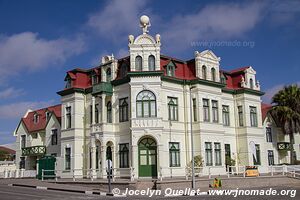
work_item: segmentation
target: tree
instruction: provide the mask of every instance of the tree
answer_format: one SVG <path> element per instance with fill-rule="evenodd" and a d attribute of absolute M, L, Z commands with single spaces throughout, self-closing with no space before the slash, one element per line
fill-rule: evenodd
<path fill-rule="evenodd" d="M 299 86 L 295 85 L 288 85 L 290 86 L 286 86 L 272 97 L 272 107 L 270 111 L 271 116 L 273 117 L 278 126 L 280 126 L 284 134 L 285 134 L 289 135 L 291 147 L 290 151 L 291 149 L 290 163 L 293 164 L 294 162 L 292 154 L 293 152 L 294 137 L 294 133 L 299 133 L 300 131 L 300 90 Z"/>

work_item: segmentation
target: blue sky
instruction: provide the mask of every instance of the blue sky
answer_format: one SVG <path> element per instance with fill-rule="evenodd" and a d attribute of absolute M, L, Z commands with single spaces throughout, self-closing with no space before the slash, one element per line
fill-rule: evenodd
<path fill-rule="evenodd" d="M 139 16 L 146 14 L 150 16 L 151 23 L 150 34 L 160 33 L 162 45 L 161 50 L 163 54 L 183 59 L 192 59 L 195 50 L 202 51 L 209 48 L 214 51 L 216 55 L 221 57 L 221 68 L 226 70 L 251 65 L 257 72 L 257 76 L 262 88 L 266 93 L 262 100 L 268 102 L 274 93 L 280 89 L 284 84 L 300 83 L 300 1 L 194 1 L 190 0 L 180 1 L 156 1 L 122 0 L 101 1 L 91 0 L 87 1 L 71 0 L 29 0 L 25 1 L 9 0 L 0 0 L 0 144 L 15 142 L 12 133 L 20 119 L 29 108 L 34 109 L 60 103 L 60 97 L 55 93 L 64 87 L 64 79 L 66 71 L 76 67 L 89 68 L 98 64 L 101 60 L 101 56 L 113 53 L 117 58 L 128 55 L 128 35 L 141 33 L 138 22 Z"/>

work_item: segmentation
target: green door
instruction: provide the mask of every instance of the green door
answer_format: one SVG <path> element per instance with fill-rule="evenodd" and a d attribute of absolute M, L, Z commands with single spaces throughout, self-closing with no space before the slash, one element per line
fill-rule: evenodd
<path fill-rule="evenodd" d="M 38 160 L 39 166 L 37 178 L 40 179 L 42 179 L 42 169 L 47 170 L 52 170 L 50 171 L 45 171 L 44 174 L 46 177 L 43 178 L 46 179 L 54 179 L 55 177 L 55 166 L 56 158 L 52 156 L 45 156 Z"/>
<path fill-rule="evenodd" d="M 139 144 L 139 177 L 157 177 L 157 148 L 156 143 L 153 139 L 149 138 L 145 138 L 141 140 Z"/>

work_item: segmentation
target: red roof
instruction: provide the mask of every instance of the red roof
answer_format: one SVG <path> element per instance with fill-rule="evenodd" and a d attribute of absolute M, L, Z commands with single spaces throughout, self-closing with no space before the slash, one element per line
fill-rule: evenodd
<path fill-rule="evenodd" d="M 15 150 L 2 146 L 0 146 L 0 151 L 4 151 L 10 154 L 14 154 L 17 152 Z"/>
<path fill-rule="evenodd" d="M 271 104 L 261 103 L 261 107 L 262 117 L 263 122 L 264 121 L 266 117 L 268 112 L 272 107 L 272 105 Z"/>
<path fill-rule="evenodd" d="M 26 117 L 22 118 L 22 120 L 24 123 L 26 127 L 29 132 L 33 132 L 45 129 L 47 124 L 46 117 L 46 111 L 51 112 L 58 118 L 59 122 L 61 118 L 61 106 L 60 104 L 58 105 L 52 106 L 29 112 Z M 34 116 L 36 113 L 39 117 L 39 119 L 37 123 L 34 123 Z"/>
<path fill-rule="evenodd" d="M 176 58 L 168 57 L 170 56 L 161 55 L 160 62 L 161 70 L 164 71 L 164 75 L 167 76 L 167 71 L 166 67 L 171 61 L 176 67 L 175 74 L 175 78 L 186 80 L 190 80 L 197 79 L 195 69 L 195 59 L 190 59 L 192 60 L 184 61 Z M 80 88 L 84 89 L 88 88 L 92 86 L 91 81 L 91 75 L 94 71 L 98 75 L 100 80 L 101 74 L 100 66 L 93 68 L 88 70 L 77 68 L 68 72 L 67 71 L 68 76 L 72 79 L 72 88 Z M 229 71 L 225 71 L 219 70 L 225 76 L 226 80 L 226 88 L 233 89 L 242 89 L 240 84 L 242 79 L 245 75 L 244 71 L 251 66 L 246 66 L 240 68 Z M 127 66 L 127 71 L 130 71 L 130 57 L 126 56 L 118 60 L 118 67 L 116 79 L 121 79 L 120 68 L 124 62 Z"/>

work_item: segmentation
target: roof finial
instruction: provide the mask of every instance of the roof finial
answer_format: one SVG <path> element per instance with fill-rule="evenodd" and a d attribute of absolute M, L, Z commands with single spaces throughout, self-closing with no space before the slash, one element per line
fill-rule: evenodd
<path fill-rule="evenodd" d="M 149 32 L 148 27 L 152 26 L 151 25 L 149 17 L 145 15 L 142 15 L 140 18 L 140 27 L 142 28 L 143 34 L 147 34 Z"/>

